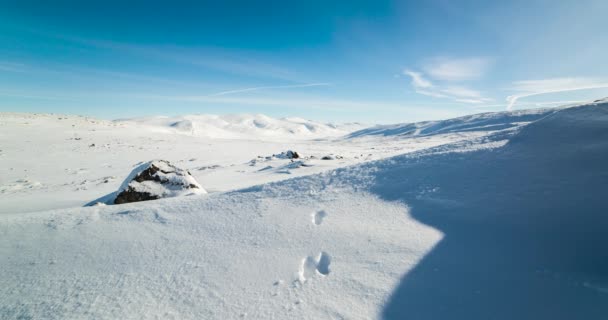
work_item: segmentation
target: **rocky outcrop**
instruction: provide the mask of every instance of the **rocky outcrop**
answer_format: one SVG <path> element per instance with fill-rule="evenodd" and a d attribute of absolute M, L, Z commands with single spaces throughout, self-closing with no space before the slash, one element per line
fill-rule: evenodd
<path fill-rule="evenodd" d="M 273 157 L 280 159 L 296 159 L 300 158 L 300 156 L 297 151 L 287 150 L 289 151 L 285 151 L 279 154 L 273 154 Z"/>
<path fill-rule="evenodd" d="M 194 178 L 189 171 L 179 168 L 164 160 L 155 160 L 143 164 L 137 167 L 122 184 L 114 201 L 114 204 L 119 204 L 142 201 L 153 200 L 163 198 L 207 193 Z"/>

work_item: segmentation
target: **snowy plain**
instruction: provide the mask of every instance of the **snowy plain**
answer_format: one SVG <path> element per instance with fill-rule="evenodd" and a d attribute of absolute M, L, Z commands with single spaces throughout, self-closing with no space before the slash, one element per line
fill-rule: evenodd
<path fill-rule="evenodd" d="M 128 174 L 141 163 L 156 159 L 163 159 L 190 171 L 208 193 L 223 192 L 293 177 L 306 175 L 448 143 L 485 135 L 486 131 L 453 133 L 405 139 L 400 137 L 344 139 L 345 135 L 364 126 L 356 124 L 341 126 L 321 124 L 299 119 L 273 119 L 262 115 L 161 117 L 112 121 L 106 121 L 77 116 L 42 114 L 5 114 L 0 114 L 0 159 L 2 174 L 0 178 L 0 213 L 27 212 L 81 206 L 117 190 Z M 295 163 L 274 156 L 288 150 L 298 151 L 304 158 Z M 330 154 L 342 158 L 328 161 L 320 159 Z"/>
<path fill-rule="evenodd" d="M 274 119 L 263 116 L 196 116 L 105 121 L 75 116 L 16 114 L 0 114 L 0 271 L 0 318 L 21 319 L 396 319 L 605 319 L 608 314 L 608 216 L 608 166 L 608 101 L 603 100 L 576 107 L 482 114 L 441 121 L 364 128 L 360 125 L 335 126 L 294 119 Z M 128 173 L 140 162 L 161 158 L 187 169 L 210 194 L 109 206 L 83 207 L 87 203 L 117 190 Z M 303 156 L 295 162 L 275 155 L 293 149 Z M 333 161 L 320 159 L 333 154 Z"/>

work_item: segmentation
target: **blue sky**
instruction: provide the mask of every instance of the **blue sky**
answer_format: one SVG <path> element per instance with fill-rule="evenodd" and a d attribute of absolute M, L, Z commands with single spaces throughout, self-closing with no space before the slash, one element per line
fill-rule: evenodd
<path fill-rule="evenodd" d="M 0 111 L 69 113 L 109 118 L 200 113 L 262 113 L 277 117 L 294 116 L 327 121 L 402 122 L 443 118 L 479 112 L 550 106 L 608 96 L 608 23 L 606 19 L 608 0 L 559 1 L 380 1 L 165 1 L 53 1 L 0 1 Z"/>

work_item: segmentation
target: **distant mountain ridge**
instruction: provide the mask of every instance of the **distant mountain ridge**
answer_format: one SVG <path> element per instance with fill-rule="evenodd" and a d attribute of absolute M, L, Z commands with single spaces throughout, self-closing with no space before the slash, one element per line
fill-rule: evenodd
<path fill-rule="evenodd" d="M 355 130 L 359 130 L 365 126 L 357 123 L 337 124 L 327 124 L 299 118 L 292 117 L 279 119 L 260 114 L 209 115 L 189 115 L 173 117 L 151 117 L 115 120 L 120 123 L 133 123 L 155 128 L 162 131 L 169 131 L 213 138 L 239 139 L 288 138 L 303 138 L 308 139 L 312 138 L 335 137 L 343 136 Z"/>
<path fill-rule="evenodd" d="M 527 124 L 533 122 L 559 110 L 556 108 L 544 108 L 542 109 L 536 109 L 500 112 L 494 112 L 482 113 L 444 120 L 419 122 L 388 125 L 378 125 L 353 132 L 347 135 L 347 138 L 357 138 L 367 136 L 421 136 L 455 132 L 478 131 L 487 131 L 502 130 Z"/>
<path fill-rule="evenodd" d="M 369 136 L 422 136 L 458 132 L 483 131 L 493 131 L 519 127 L 531 123 L 560 110 L 566 108 L 596 104 L 600 104 L 608 102 L 608 98 L 604 98 L 589 102 L 578 104 L 566 105 L 558 107 L 549 108 L 529 109 L 499 112 L 489 112 L 470 115 L 443 120 L 408 123 L 402 123 L 386 125 L 377 125 L 349 133 L 346 138 L 357 138 Z"/>

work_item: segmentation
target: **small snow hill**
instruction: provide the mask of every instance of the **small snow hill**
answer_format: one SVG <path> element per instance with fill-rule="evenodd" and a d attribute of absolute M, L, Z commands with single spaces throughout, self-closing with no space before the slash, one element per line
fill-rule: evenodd
<path fill-rule="evenodd" d="M 605 319 L 608 312 L 608 204 L 605 193 L 608 182 L 608 103 L 597 103 L 555 111 L 524 127 L 381 160 L 231 192 L 103 207 L 76 208 L 26 214 L 0 214 L 0 302 L 0 319 L 46 318 L 154 319 L 480 319 Z"/>

